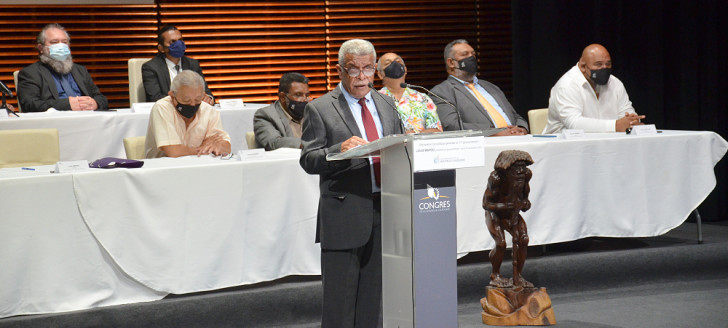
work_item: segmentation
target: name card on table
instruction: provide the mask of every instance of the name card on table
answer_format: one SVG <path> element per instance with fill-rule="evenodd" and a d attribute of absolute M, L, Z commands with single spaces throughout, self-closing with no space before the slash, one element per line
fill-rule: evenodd
<path fill-rule="evenodd" d="M 239 150 L 238 154 L 240 158 L 241 161 L 247 161 L 254 160 L 263 159 L 265 154 L 265 150 L 262 148 L 258 148 L 254 149 L 244 150 Z"/>
<path fill-rule="evenodd" d="M 654 124 L 649 124 L 647 125 L 640 125 L 632 126 L 631 135 L 654 135 L 658 133 Z"/>
<path fill-rule="evenodd" d="M 564 139 L 584 139 L 585 137 L 585 133 L 583 129 L 564 129 L 562 132 Z"/>
<path fill-rule="evenodd" d="M 114 110 L 118 113 L 133 113 L 133 110 L 130 108 L 118 108 L 120 109 L 116 109 Z"/>
<path fill-rule="evenodd" d="M 150 113 L 152 108 L 155 103 L 153 102 L 144 102 L 142 103 L 134 103 L 131 108 L 133 112 L 138 113 Z"/>
<path fill-rule="evenodd" d="M 8 119 L 10 116 L 9 110 L 7 109 L 3 109 L 1 110 L 0 111 L 0 120 Z"/>
<path fill-rule="evenodd" d="M 60 161 L 56 163 L 54 173 L 68 173 L 73 172 L 86 171 L 90 170 L 88 160 L 77 160 L 75 161 Z"/>
<path fill-rule="evenodd" d="M 485 138 L 481 136 L 473 137 L 417 140 L 413 140 L 414 158 L 413 168 L 415 172 L 424 171 L 454 169 L 459 168 L 484 166 L 485 159 L 484 154 Z"/>
<path fill-rule="evenodd" d="M 238 98 L 240 99 L 219 99 L 220 109 L 226 110 L 235 109 L 243 109 L 244 107 L 243 98 Z"/>

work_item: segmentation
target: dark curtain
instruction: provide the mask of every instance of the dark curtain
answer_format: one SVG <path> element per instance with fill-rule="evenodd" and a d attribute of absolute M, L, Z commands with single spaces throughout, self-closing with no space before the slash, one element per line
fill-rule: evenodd
<path fill-rule="evenodd" d="M 529 109 L 547 107 L 550 89 L 559 78 L 578 61 L 584 47 L 591 43 L 600 43 L 610 51 L 613 64 L 613 74 L 622 80 L 637 112 L 647 116 L 647 122 L 656 124 L 658 129 L 693 130 L 707 130 L 715 132 L 728 139 L 728 112 L 724 95 L 728 90 L 728 45 L 728 1 L 720 0 L 647 1 L 641 0 L 606 1 L 590 0 L 569 1 L 563 0 L 513 0 L 513 66 L 514 82 L 513 103 L 523 114 Z M 716 188 L 699 208 L 703 220 L 728 220 L 728 158 L 723 158 L 714 169 L 718 180 Z"/>

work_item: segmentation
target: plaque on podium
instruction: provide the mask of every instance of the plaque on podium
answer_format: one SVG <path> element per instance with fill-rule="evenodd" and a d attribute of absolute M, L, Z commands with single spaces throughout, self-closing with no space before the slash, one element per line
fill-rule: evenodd
<path fill-rule="evenodd" d="M 484 137 L 489 134 L 482 131 L 455 131 L 441 133 L 387 136 L 343 153 L 329 154 L 326 160 L 341 160 L 374 156 L 381 156 L 382 218 L 382 247 L 383 313 L 384 327 L 457 327 L 457 258 L 455 168 L 484 166 Z"/>

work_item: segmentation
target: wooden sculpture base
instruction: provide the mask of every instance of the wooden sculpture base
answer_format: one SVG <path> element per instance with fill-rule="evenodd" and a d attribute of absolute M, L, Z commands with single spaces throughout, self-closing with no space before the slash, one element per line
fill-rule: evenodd
<path fill-rule="evenodd" d="M 488 286 L 486 289 L 486 297 L 482 298 L 480 302 L 483 310 L 482 314 L 482 320 L 484 324 L 497 326 L 542 325 L 552 325 L 556 324 L 555 316 L 550 298 L 547 293 L 545 288 L 528 288 L 517 290 L 513 288 L 500 288 Z"/>

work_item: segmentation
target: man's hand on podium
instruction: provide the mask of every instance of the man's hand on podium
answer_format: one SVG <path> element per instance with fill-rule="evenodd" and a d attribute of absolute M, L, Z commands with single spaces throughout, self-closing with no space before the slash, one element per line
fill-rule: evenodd
<path fill-rule="evenodd" d="M 368 143 L 368 141 L 361 138 L 357 136 L 352 136 L 352 137 L 348 139 L 341 144 L 341 152 L 345 152 L 358 146 L 363 145 Z"/>

